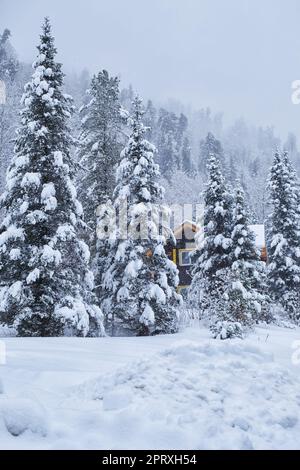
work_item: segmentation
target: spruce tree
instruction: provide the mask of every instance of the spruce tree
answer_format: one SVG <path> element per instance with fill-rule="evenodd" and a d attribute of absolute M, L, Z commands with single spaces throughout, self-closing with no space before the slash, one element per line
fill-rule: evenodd
<path fill-rule="evenodd" d="M 116 77 L 110 77 L 107 71 L 103 70 L 93 77 L 88 92 L 90 99 L 89 103 L 81 108 L 82 117 L 81 126 L 81 131 L 79 139 L 79 146 L 78 157 L 83 169 L 79 179 L 79 195 L 83 205 L 85 217 L 85 222 L 89 225 L 91 237 L 90 243 L 91 251 L 95 253 L 96 213 L 97 207 L 101 204 L 105 204 L 112 196 L 115 186 L 115 174 L 117 161 L 121 150 L 120 143 L 120 134 L 122 123 L 120 112 L 119 93 L 119 79 Z"/>
<path fill-rule="evenodd" d="M 157 125 L 157 137 L 158 159 L 162 175 L 170 180 L 175 168 L 178 168 L 178 151 L 176 138 L 178 125 L 178 119 L 174 113 L 170 113 L 162 107 L 159 111 L 159 115 Z"/>
<path fill-rule="evenodd" d="M 10 31 L 6 28 L 1 36 L 0 34 L 0 79 L 6 82 L 13 81 L 19 68 L 19 64 L 16 58 L 15 52 L 14 51 L 10 44 L 9 39 L 11 35 Z"/>
<path fill-rule="evenodd" d="M 106 292 L 106 298 L 102 305 L 106 319 L 107 331 L 113 335 L 120 334 L 145 335 L 176 332 L 178 328 L 177 319 L 177 308 L 182 298 L 175 291 L 178 281 L 178 275 L 176 267 L 167 257 L 164 248 L 164 238 L 160 233 L 160 217 L 161 209 L 156 205 L 161 203 L 163 191 L 157 181 L 159 177 L 159 167 L 154 162 L 155 147 L 144 139 L 145 129 L 142 123 L 142 117 L 143 113 L 141 101 L 137 96 L 133 104 L 132 132 L 127 145 L 120 155 L 122 159 L 117 171 L 117 185 L 114 198 L 114 207 L 119 216 L 117 229 L 110 234 L 110 250 L 108 262 L 109 267 L 104 279 L 104 288 Z M 124 223 L 121 213 L 127 217 Z"/>
<path fill-rule="evenodd" d="M 299 198 L 299 187 L 295 172 L 286 152 L 283 156 L 277 151 L 275 155 L 268 182 L 268 186 L 270 202 L 272 209 L 267 222 L 268 228 L 268 255 L 269 261 L 268 274 L 270 293 L 274 302 L 280 305 L 293 321 L 299 322 L 300 316 L 300 258 L 299 241 L 300 227 Z"/>
<path fill-rule="evenodd" d="M 77 199 L 76 190 L 73 183 L 75 171 L 69 148 L 71 141 L 68 126 L 68 119 L 70 115 L 70 99 L 62 93 L 63 77 L 60 64 L 55 61 L 56 50 L 49 21 L 46 17 L 42 29 L 37 59 L 33 65 L 34 71 L 32 79 L 26 86 L 23 98 L 24 108 L 21 114 L 21 125 L 15 149 L 15 154 L 7 174 L 6 190 L 1 199 L 1 203 L 6 213 L 1 227 L 0 244 L 1 318 L 8 324 L 16 327 L 19 335 L 32 336 L 53 336 L 66 334 L 83 335 L 98 335 L 103 333 L 102 312 L 92 302 L 93 277 L 88 268 L 89 250 L 85 243 L 79 240 L 77 231 L 82 218 L 82 207 Z"/>
<path fill-rule="evenodd" d="M 152 101 L 148 100 L 144 115 L 144 124 L 146 128 L 146 131 L 145 136 L 147 140 L 152 141 L 156 138 L 156 134 L 157 130 L 156 128 L 157 114 L 156 108 L 154 106 Z"/>
<path fill-rule="evenodd" d="M 193 256 L 193 263 L 192 274 L 193 278 L 189 293 L 189 299 L 192 305 L 200 309 L 202 315 L 211 318 L 215 315 L 216 304 L 219 304 L 226 291 L 228 274 L 232 261 L 231 255 L 232 243 L 231 235 L 232 233 L 232 196 L 228 189 L 222 174 L 220 160 L 213 155 L 211 155 L 208 162 L 208 174 L 209 178 L 204 193 L 204 209 L 203 230 L 198 233 L 198 247 Z"/>
<path fill-rule="evenodd" d="M 14 144 L 18 119 L 19 107 L 20 99 L 22 95 L 24 86 L 22 74 L 24 68 L 24 64 L 20 64 L 16 58 L 16 54 L 10 43 L 10 31 L 6 29 L 0 37 L 0 192 L 3 192 L 5 184 L 5 176 L 7 168 L 11 160 Z"/>
<path fill-rule="evenodd" d="M 209 131 L 206 138 L 200 142 L 199 168 L 200 173 L 202 173 L 206 175 L 209 162 L 211 155 L 215 156 L 220 162 L 224 168 L 224 154 L 221 142 L 215 138 L 215 136 Z"/>
<path fill-rule="evenodd" d="M 190 157 L 189 141 L 187 136 L 188 120 L 186 116 L 182 113 L 178 116 L 174 113 L 162 108 L 159 111 L 158 119 L 156 124 L 155 141 L 157 145 L 158 151 L 159 162 L 162 175 L 170 181 L 176 170 L 185 170 L 185 166 L 189 166 L 190 162 L 187 161 Z"/>
<path fill-rule="evenodd" d="M 230 282 L 228 290 L 228 303 L 226 307 L 227 312 L 226 316 L 232 321 L 239 322 L 242 326 L 249 327 L 256 321 L 268 318 L 268 308 L 267 299 L 262 286 L 265 286 L 264 265 L 260 258 L 260 253 L 255 244 L 255 235 L 250 226 L 250 220 L 249 211 L 245 202 L 245 197 L 244 192 L 241 186 L 237 184 L 234 193 L 233 223 L 232 240 L 232 260 Z"/>
<path fill-rule="evenodd" d="M 185 145 L 185 150 L 187 150 L 188 146 L 188 138 L 187 136 L 188 120 L 187 118 L 182 112 L 179 117 L 178 119 L 177 117 L 177 128 L 175 137 L 176 141 L 177 155 L 177 169 L 181 170 L 182 168 L 183 170 L 183 158 L 184 154 L 183 149 L 184 143 Z"/>
<path fill-rule="evenodd" d="M 187 136 L 183 139 L 182 149 L 181 151 L 182 157 L 181 155 L 182 164 L 182 168 L 185 173 L 190 176 L 193 174 L 193 167 L 191 159 L 191 149 L 189 140 Z"/>
<path fill-rule="evenodd" d="M 229 162 L 229 163 L 227 167 L 228 180 L 230 184 L 234 187 L 235 184 L 238 178 L 237 173 L 236 165 L 233 157 L 231 156 L 230 155 Z"/>
<path fill-rule="evenodd" d="M 132 86 L 131 84 L 126 88 L 122 89 L 120 93 L 120 101 L 122 106 L 129 112 L 131 112 L 132 103 L 134 98 L 134 91 Z"/>
<path fill-rule="evenodd" d="M 111 200 L 116 183 L 115 178 L 116 166 L 121 149 L 121 134 L 123 122 L 119 97 L 119 79 L 115 77 L 110 77 L 107 71 L 103 70 L 93 77 L 88 92 L 90 100 L 81 110 L 82 117 L 79 141 L 78 159 L 83 169 L 80 173 L 79 184 L 79 195 L 83 205 L 86 225 L 85 238 L 89 246 L 93 262 L 92 267 L 95 277 L 97 298 L 101 303 L 102 294 L 101 287 L 102 277 L 106 269 L 107 253 L 108 248 L 107 239 L 96 238 L 96 226 L 103 224 L 101 206 L 105 206 Z M 97 214 L 97 207 L 100 208 Z"/>

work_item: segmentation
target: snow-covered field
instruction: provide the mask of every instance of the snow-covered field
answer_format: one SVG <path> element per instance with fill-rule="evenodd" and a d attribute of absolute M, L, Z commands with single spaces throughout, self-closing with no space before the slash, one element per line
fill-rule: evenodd
<path fill-rule="evenodd" d="M 283 449 L 300 448 L 300 366 L 295 341 L 300 341 L 300 329 L 290 330 L 273 326 L 267 329 L 259 328 L 247 340 L 221 341 L 210 339 L 208 331 L 199 327 L 189 328 L 178 335 L 140 338 L 101 338 L 97 339 L 69 338 L 4 338 L 7 354 L 7 363 L 0 366 L 0 445 L 1 449 L 151 449 Z"/>

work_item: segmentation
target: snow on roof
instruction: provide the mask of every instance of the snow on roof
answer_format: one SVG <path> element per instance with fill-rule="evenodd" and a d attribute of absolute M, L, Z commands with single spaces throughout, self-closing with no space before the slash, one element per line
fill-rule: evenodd
<path fill-rule="evenodd" d="M 179 226 L 175 227 L 173 231 L 175 236 L 180 232 L 181 232 L 182 228 L 187 226 L 191 228 L 192 230 L 197 232 L 199 228 L 199 227 L 196 223 L 189 220 L 184 220 Z"/>
<path fill-rule="evenodd" d="M 263 224 L 256 224 L 254 225 L 250 225 L 249 228 L 254 232 L 256 245 L 259 249 L 265 247 L 265 228 Z M 197 232 L 200 227 L 198 224 L 189 220 L 184 220 L 179 226 L 175 228 L 173 232 L 175 237 L 178 235 L 184 226 L 189 226 L 192 230 Z"/>
<path fill-rule="evenodd" d="M 190 220 L 186 219 L 180 224 L 183 225 L 188 224 L 192 225 L 196 225 L 196 223 Z"/>
<path fill-rule="evenodd" d="M 261 248 L 265 246 L 265 228 L 263 224 L 257 224 L 255 225 L 250 225 L 249 228 L 254 232 L 256 239 L 256 246 L 259 248 Z"/>

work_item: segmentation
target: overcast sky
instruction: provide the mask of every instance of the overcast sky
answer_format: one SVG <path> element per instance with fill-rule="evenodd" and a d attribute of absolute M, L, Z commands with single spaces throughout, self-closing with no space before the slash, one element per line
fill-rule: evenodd
<path fill-rule="evenodd" d="M 144 96 L 163 101 L 169 98 L 176 98 L 196 108 L 210 106 L 213 111 L 223 111 L 228 119 L 243 116 L 251 122 L 264 125 L 274 124 L 277 132 L 284 136 L 290 130 L 300 135 L 300 105 L 293 105 L 291 101 L 291 82 L 300 78 L 300 0 L 0 0 L 0 28 L 8 27 L 12 33 L 12 41 L 21 59 L 32 62 L 36 53 L 35 49 L 43 17 L 48 14 L 52 22 L 60 59 L 64 64 L 66 70 L 87 68 L 93 72 L 103 68 L 120 75 L 124 85 L 131 83 Z"/>

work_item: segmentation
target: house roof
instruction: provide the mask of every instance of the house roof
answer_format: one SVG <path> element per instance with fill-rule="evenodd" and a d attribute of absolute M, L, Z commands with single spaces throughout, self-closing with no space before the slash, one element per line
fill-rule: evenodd
<path fill-rule="evenodd" d="M 265 228 L 263 224 L 253 224 L 255 225 L 250 225 L 249 228 L 254 232 L 255 236 L 256 245 L 259 249 L 265 247 Z M 196 223 L 188 220 L 185 220 L 177 227 L 173 231 L 175 239 L 180 236 L 181 236 L 182 230 L 188 228 L 192 230 L 192 231 L 196 233 L 201 228 Z"/>
<path fill-rule="evenodd" d="M 175 228 L 173 234 L 174 232 L 175 239 L 177 235 L 181 235 L 183 229 L 189 228 L 194 232 L 196 233 L 199 229 L 199 226 L 194 222 L 188 220 L 184 220 L 179 226 Z"/>

